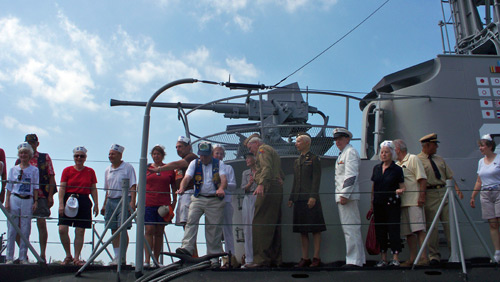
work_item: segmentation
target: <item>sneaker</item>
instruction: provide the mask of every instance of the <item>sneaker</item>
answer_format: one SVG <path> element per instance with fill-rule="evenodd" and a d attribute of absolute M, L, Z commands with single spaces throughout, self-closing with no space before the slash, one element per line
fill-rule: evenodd
<path fill-rule="evenodd" d="M 387 266 L 387 262 L 383 260 L 379 261 L 376 265 L 376 267 L 383 267 Z"/>
<path fill-rule="evenodd" d="M 27 260 L 22 260 L 21 259 L 20 264 L 27 265 L 25 264 L 29 264 L 31 263 Z"/>
<path fill-rule="evenodd" d="M 10 260 L 8 260 L 7 259 L 6 264 L 14 264 L 14 262 L 11 258 Z"/>
<path fill-rule="evenodd" d="M 113 260 L 108 264 L 111 266 L 115 266 L 119 263 L 118 262 L 117 258 L 113 258 Z"/>
<path fill-rule="evenodd" d="M 400 266 L 400 262 L 396 260 L 391 260 L 388 265 L 389 266 L 399 267 Z"/>

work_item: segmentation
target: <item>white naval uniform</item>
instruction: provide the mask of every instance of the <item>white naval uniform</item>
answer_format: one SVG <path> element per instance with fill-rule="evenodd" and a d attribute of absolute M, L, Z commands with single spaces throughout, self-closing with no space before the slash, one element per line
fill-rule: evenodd
<path fill-rule="evenodd" d="M 241 188 L 245 193 L 245 194 L 242 206 L 242 218 L 244 226 L 243 229 L 245 241 L 245 263 L 249 264 L 253 263 L 253 248 L 252 229 L 252 225 L 255 209 L 255 203 L 257 195 L 252 195 L 258 185 L 254 182 L 252 184 L 248 192 L 244 190 L 248 183 L 252 173 L 251 168 L 242 172 L 242 181 Z"/>
<path fill-rule="evenodd" d="M 359 172 L 360 158 L 358 153 L 351 144 L 347 144 L 344 149 L 337 158 L 335 169 L 335 197 L 339 211 L 339 215 L 346 242 L 346 264 L 351 264 L 361 266 L 366 263 L 364 248 L 361 232 L 361 223 L 358 205 L 360 197 L 359 190 L 359 180 L 358 182 Z M 339 204 L 341 196 L 350 200 L 344 205 Z"/>
<path fill-rule="evenodd" d="M 225 245 L 225 252 L 231 252 L 232 256 L 236 255 L 235 254 L 233 227 L 232 222 L 234 210 L 232 203 L 232 196 L 235 192 L 236 184 L 235 176 L 233 168 L 229 165 L 224 165 L 225 170 L 225 174 L 227 178 L 227 186 L 224 199 L 226 203 L 224 207 L 223 229 L 223 233 Z"/>

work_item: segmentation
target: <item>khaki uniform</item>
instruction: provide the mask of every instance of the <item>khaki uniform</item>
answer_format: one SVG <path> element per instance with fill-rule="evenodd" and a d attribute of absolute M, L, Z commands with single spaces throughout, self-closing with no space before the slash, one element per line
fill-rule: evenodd
<path fill-rule="evenodd" d="M 422 162 L 427 176 L 427 184 L 425 210 L 425 215 L 427 223 L 427 230 L 429 230 L 431 224 L 435 217 L 440 204 L 446 193 L 446 179 L 452 179 L 453 175 L 452 170 L 448 167 L 443 158 L 437 155 L 433 155 L 432 159 L 435 163 L 441 175 L 441 179 L 437 179 L 434 172 L 427 154 L 422 152 L 417 155 Z M 440 260 L 441 258 L 438 245 L 439 241 L 437 227 L 431 233 L 428 241 L 429 255 L 429 260 Z M 448 248 L 450 245 L 449 214 L 448 203 L 446 202 L 439 217 L 444 229 L 448 244 Z"/>
<path fill-rule="evenodd" d="M 267 266 L 274 265 L 280 265 L 282 261 L 281 242 L 281 208 L 283 196 L 283 187 L 280 179 L 281 167 L 281 162 L 278 154 L 271 146 L 264 144 L 259 147 L 256 159 L 256 166 L 257 170 L 254 179 L 257 185 L 264 185 L 264 195 L 257 197 L 255 204 L 255 211 L 252 225 L 253 243 L 254 263 Z"/>
<path fill-rule="evenodd" d="M 293 215 L 293 232 L 302 233 L 314 233 L 321 232 L 326 230 L 319 193 L 321 174 L 321 164 L 319 159 L 315 154 L 308 152 L 305 154 L 300 156 L 294 163 L 294 180 L 291 194 L 289 200 L 290 201 L 294 202 Z M 317 199 L 315 204 L 311 209 L 306 205 L 310 198 Z"/>

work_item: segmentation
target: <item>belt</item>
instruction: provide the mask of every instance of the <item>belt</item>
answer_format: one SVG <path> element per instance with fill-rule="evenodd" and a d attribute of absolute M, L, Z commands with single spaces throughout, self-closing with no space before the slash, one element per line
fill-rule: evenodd
<path fill-rule="evenodd" d="M 489 191 L 494 191 L 499 189 L 500 187 L 500 185 L 492 185 L 494 186 L 484 187 L 483 186 L 482 190 Z"/>
<path fill-rule="evenodd" d="M 21 199 L 30 199 L 31 197 L 31 195 L 22 195 L 14 193 L 13 194 L 13 195 Z"/>
<path fill-rule="evenodd" d="M 204 197 L 207 198 L 217 197 L 217 195 L 215 194 L 209 195 L 205 195 L 199 194 L 198 196 Z"/>
<path fill-rule="evenodd" d="M 443 185 L 432 185 L 430 186 L 425 187 L 428 189 L 436 189 L 445 188 L 445 186 Z"/>

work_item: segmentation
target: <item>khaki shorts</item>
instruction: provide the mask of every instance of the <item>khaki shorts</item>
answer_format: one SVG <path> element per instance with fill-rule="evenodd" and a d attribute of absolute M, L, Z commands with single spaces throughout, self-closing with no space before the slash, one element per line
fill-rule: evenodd
<path fill-rule="evenodd" d="M 42 218 L 46 218 L 50 216 L 51 212 L 50 213 L 50 209 L 48 206 L 48 202 L 47 198 L 38 198 L 37 209 L 34 211 L 33 216 L 33 217 Z"/>
<path fill-rule="evenodd" d="M 499 218 L 500 216 L 500 190 L 498 189 L 495 189 L 491 190 L 482 190 L 480 193 L 480 197 L 482 213 L 482 218 L 488 220 L 488 219 Z"/>
<path fill-rule="evenodd" d="M 410 235 L 416 232 L 421 231 L 426 231 L 425 213 L 423 207 L 413 206 L 408 207 L 401 207 L 401 235 L 405 236 Z"/>

